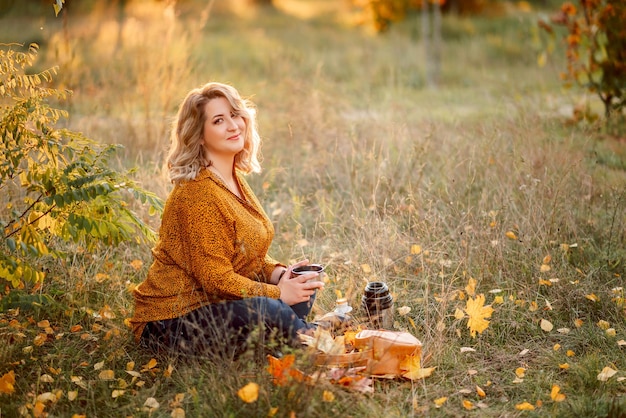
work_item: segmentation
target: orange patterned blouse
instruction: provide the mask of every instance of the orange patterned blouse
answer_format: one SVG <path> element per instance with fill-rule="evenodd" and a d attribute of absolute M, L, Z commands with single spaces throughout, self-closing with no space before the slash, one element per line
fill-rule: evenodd
<path fill-rule="evenodd" d="M 209 169 L 202 169 L 194 180 L 184 182 L 175 186 L 166 202 L 159 234 L 159 240 L 152 252 L 154 260 L 145 279 L 134 291 L 135 311 L 131 323 L 135 337 L 138 342 L 147 322 L 179 317 L 209 303 L 257 296 L 280 297 L 279 287 L 269 283 L 272 272 L 279 263 L 267 255 L 274 233 L 273 226 L 241 173 L 236 173 L 244 199 L 237 198 Z"/>

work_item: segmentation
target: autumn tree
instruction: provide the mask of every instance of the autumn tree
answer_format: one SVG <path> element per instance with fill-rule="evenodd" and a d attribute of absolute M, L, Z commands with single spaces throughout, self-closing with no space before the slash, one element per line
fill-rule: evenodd
<path fill-rule="evenodd" d="M 540 21 L 539 25 L 553 37 L 558 37 L 564 42 L 567 66 L 561 77 L 567 85 L 578 84 L 599 97 L 604 106 L 604 112 L 607 119 L 615 113 L 621 113 L 626 104 L 626 2 L 622 0 L 579 0 L 576 4 L 569 2 L 563 3 L 558 13 L 552 17 L 550 22 Z"/>

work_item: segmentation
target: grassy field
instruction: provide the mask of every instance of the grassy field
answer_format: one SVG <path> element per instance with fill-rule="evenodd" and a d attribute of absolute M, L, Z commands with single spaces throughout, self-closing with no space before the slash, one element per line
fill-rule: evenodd
<path fill-rule="evenodd" d="M 557 52 L 542 69 L 536 64 L 540 45 L 535 23 L 540 12 L 513 12 L 494 18 L 444 17 L 442 58 L 438 89 L 426 87 L 419 18 L 411 16 L 380 37 L 349 25 L 343 7 L 332 8 L 333 1 L 283 1 L 288 6 L 307 5 L 305 21 L 279 10 L 228 12 L 220 0 L 209 10 L 189 1 L 175 13 L 161 2 L 131 3 L 122 21 L 114 8 L 85 12 L 73 8 L 67 20 L 43 17 L 37 10 L 25 17 L 10 12 L 0 19 L 0 42 L 40 43 L 40 70 L 58 64 L 57 86 L 73 90 L 67 126 L 99 141 L 124 144 L 119 166 L 138 168 L 137 178 L 147 188 L 165 199 L 170 187 L 161 170 L 170 123 L 187 90 L 211 80 L 230 82 L 256 103 L 263 144 L 263 173 L 249 179 L 277 228 L 271 255 L 285 261 L 306 258 L 326 265 L 328 285 L 317 301 L 317 314 L 330 310 L 339 291 L 357 308 L 366 282 L 379 279 L 390 285 L 397 307 L 410 307 L 408 315 L 396 314 L 395 329 L 409 331 L 424 343 L 424 367 L 437 367 L 431 376 L 422 380 L 375 380 L 373 394 L 356 393 L 329 382 L 275 386 L 257 352 L 234 363 L 209 359 L 194 364 L 160 357 L 156 365 L 134 345 L 124 320 L 132 315 L 131 289 L 144 278 L 151 261 L 150 246 L 126 245 L 89 252 L 73 247 L 64 263 L 52 264 L 42 290 L 55 300 L 42 308 L 8 310 L 0 314 L 0 378 L 13 370 L 15 392 L 0 394 L 0 416 L 291 416 L 302 417 L 507 416 L 624 416 L 626 412 L 626 305 L 623 285 L 626 272 L 626 140 L 604 134 L 601 124 L 571 123 L 572 107 L 584 102 L 601 114 L 601 103 L 577 90 L 562 90 L 558 76 L 564 62 Z M 467 301 L 482 294 L 494 311 L 484 332 L 470 337 L 465 310 Z M 250 381 L 260 384 L 258 401 L 244 404 L 236 392 Z M 143 216 L 156 230 L 160 219 Z M 607 366 L 618 372 L 602 381 Z M 303 357 L 301 369 L 312 370 Z"/>

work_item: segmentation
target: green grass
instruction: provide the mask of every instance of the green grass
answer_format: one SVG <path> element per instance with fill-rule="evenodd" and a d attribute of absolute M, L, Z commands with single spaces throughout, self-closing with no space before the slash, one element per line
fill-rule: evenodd
<path fill-rule="evenodd" d="M 63 259 L 45 264 L 49 275 L 40 291 L 52 297 L 35 309 L 6 310 L 20 303 L 4 296 L 5 310 L 0 317 L 0 376 L 14 369 L 17 384 L 13 395 L 0 394 L 0 413 L 5 416 L 33 415 L 37 396 L 50 391 L 58 397 L 43 404 L 50 416 L 167 416 L 179 406 L 190 416 L 265 416 L 276 407 L 276 416 L 415 416 L 621 416 L 626 412 L 625 349 L 616 342 L 626 338 L 625 306 L 618 298 L 626 273 L 626 149 L 623 142 L 603 135 L 599 126 L 568 124 L 562 110 L 583 96 L 577 91 L 562 91 L 557 77 L 563 60 L 556 55 L 545 69 L 536 67 L 537 46 L 533 42 L 534 13 L 490 19 L 445 18 L 441 87 L 426 89 L 418 20 L 411 19 L 393 26 L 389 33 L 376 37 L 325 16 L 302 22 L 277 11 L 259 11 L 255 19 L 238 19 L 222 11 L 219 1 L 203 26 L 191 2 L 173 24 L 155 11 L 136 7 L 126 22 L 121 48 L 114 54 L 114 15 L 69 15 L 70 55 L 65 52 L 61 20 L 3 15 L 0 37 L 7 41 L 42 43 L 40 68 L 60 65 L 59 84 L 74 90 L 67 126 L 98 140 L 125 144 L 119 165 L 138 166 L 138 178 L 146 188 L 165 198 L 170 187 L 160 171 L 169 124 L 187 90 L 212 79 L 230 82 L 257 103 L 263 144 L 264 172 L 249 179 L 277 228 L 272 254 L 283 261 L 305 257 L 327 265 L 328 287 L 317 299 L 318 313 L 331 309 L 338 289 L 357 307 L 367 280 L 385 280 L 394 293 L 396 305 L 411 307 L 409 315 L 396 317 L 396 328 L 411 332 L 423 342 L 428 366 L 438 368 L 424 381 L 376 380 L 374 394 L 361 395 L 332 384 L 273 386 L 260 353 L 253 351 L 236 362 L 190 362 L 160 357 L 156 369 L 140 371 L 152 356 L 136 348 L 123 321 L 133 313 L 129 288 L 143 279 L 151 261 L 150 248 L 131 244 L 89 252 L 69 246 Z M 454 319 L 455 309 L 466 307 L 460 296 L 471 277 L 479 281 L 475 292 L 485 294 L 488 305 L 501 295 L 486 331 L 471 339 L 464 319 Z M 261 385 L 259 401 L 245 405 L 236 391 L 251 380 Z M 597 381 L 597 374 L 607 365 L 619 372 L 606 382 Z M 554 403 L 549 396 L 553 384 L 559 385 L 566 401 Z M 515 405 L 525 401 L 543 406 L 527 413 L 515 409 Z M 611 338 L 596 323 L 607 320 L 617 335 Z M 143 405 L 150 396 L 160 403 L 152 413 Z M 514 383 L 517 367 L 527 368 L 523 382 Z M 51 324 L 46 337 L 34 340 L 47 329 L 36 324 L 45 319 Z M 100 380 L 101 370 L 113 370 L 115 380 Z M 539 328 L 542 318 L 555 325 L 549 333 Z M 551 255 L 549 272 L 539 270 L 546 255 Z M 334 392 L 334 402 L 323 402 L 324 390 Z M 449 398 L 439 409 L 433 401 L 439 397 Z M 482 406 L 466 411 L 463 400 Z M 140 377 L 126 373 L 130 361 Z M 487 393 L 483 400 L 476 393 L 477 384 Z M 31 289 L 24 289 L 21 300 L 29 301 Z M 410 254 L 414 243 L 422 248 L 421 254 Z M 160 220 L 144 216 L 157 229 Z M 144 262 L 137 270 L 131 264 L 135 259 Z M 461 353 L 461 347 L 472 347 L 477 351 Z M 172 376 L 163 375 L 171 363 Z M 512 230 L 519 239 L 505 237 Z M 585 296 L 597 294 L 597 303 Z M 113 399 L 113 390 L 125 391 Z M 303 358 L 301 368 L 311 369 Z"/>

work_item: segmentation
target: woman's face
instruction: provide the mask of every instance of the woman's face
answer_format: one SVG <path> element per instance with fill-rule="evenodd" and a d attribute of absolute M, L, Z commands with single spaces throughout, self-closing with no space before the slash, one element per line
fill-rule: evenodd
<path fill-rule="evenodd" d="M 223 157 L 228 158 L 232 158 L 244 148 L 244 135 L 246 126 L 244 118 L 235 112 L 226 98 L 220 97 L 210 100 L 205 106 L 206 118 L 203 131 L 204 146 L 208 151 L 211 159 Z"/>

